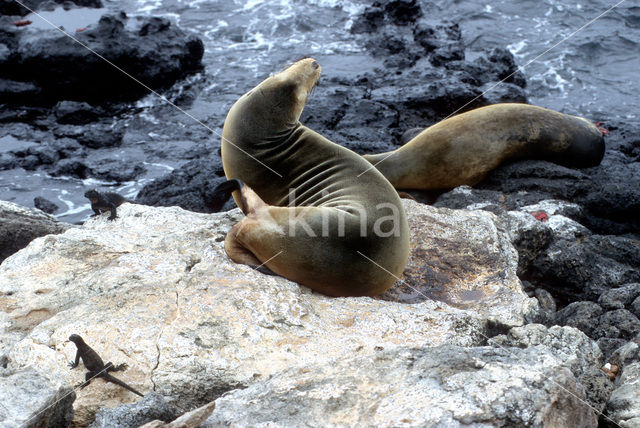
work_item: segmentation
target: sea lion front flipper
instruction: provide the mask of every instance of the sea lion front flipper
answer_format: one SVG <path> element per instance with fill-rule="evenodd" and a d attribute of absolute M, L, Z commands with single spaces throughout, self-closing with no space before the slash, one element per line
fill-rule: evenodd
<path fill-rule="evenodd" d="M 257 259 L 255 255 L 239 243 L 232 228 L 225 240 L 225 250 L 228 256 L 236 263 L 248 265 L 260 273 L 272 276 L 279 276 Z M 240 224 L 239 222 L 236 226 Z"/>
<path fill-rule="evenodd" d="M 231 229 L 226 236 L 224 245 L 225 251 L 230 258 L 235 262 L 241 264 L 245 264 L 253 267 L 260 266 L 262 263 L 258 260 L 254 254 L 241 244 L 238 238 L 238 235 L 245 226 L 245 220 L 249 220 L 245 218 L 231 228 Z"/>
<path fill-rule="evenodd" d="M 252 252 L 243 245 L 239 237 L 244 228 L 252 228 L 259 224 L 260 220 L 256 214 L 256 211 L 269 207 L 250 187 L 242 183 L 240 180 L 232 179 L 218 186 L 216 190 L 222 186 L 222 191 L 233 191 L 240 190 L 240 198 L 236 199 L 239 203 L 239 208 L 242 210 L 246 217 L 232 227 L 225 239 L 225 250 L 230 258 L 237 263 L 245 264 L 258 269 L 264 265 Z"/>

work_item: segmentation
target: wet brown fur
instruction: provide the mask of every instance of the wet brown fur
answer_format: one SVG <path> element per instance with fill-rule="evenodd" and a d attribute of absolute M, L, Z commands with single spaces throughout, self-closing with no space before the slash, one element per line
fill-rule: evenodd
<path fill-rule="evenodd" d="M 461 185 L 474 185 L 499 165 L 507 161 L 526 158 L 547 160 L 570 167 L 589 167 L 598 165 L 604 155 L 604 142 L 602 134 L 595 125 L 583 118 L 564 114 L 551 110 L 526 104 L 504 103 L 480 108 L 452 117 L 427 128 L 397 150 L 386 153 L 363 156 L 370 162 L 398 189 L 420 189 L 425 190 L 448 189 Z"/>
<path fill-rule="evenodd" d="M 336 296 L 377 295 L 388 289 L 401 274 L 407 261 L 409 249 L 407 219 L 397 193 L 385 178 L 375 170 L 357 177 L 370 167 L 369 163 L 353 152 L 332 142 L 301 124 L 299 118 L 309 93 L 319 79 L 321 68 L 313 59 L 305 59 L 295 63 L 283 72 L 268 78 L 237 101 L 229 112 L 223 129 L 222 156 L 225 173 L 228 179 L 239 179 L 245 183 L 241 191 L 232 193 L 236 202 L 246 215 L 228 234 L 225 243 L 226 252 L 233 261 L 254 266 L 263 264 L 276 273 L 325 294 Z M 376 236 L 372 231 L 375 221 L 390 212 L 375 209 L 381 203 L 391 204 L 398 212 L 398 236 L 384 237 Z M 316 236 L 312 237 L 297 223 L 290 223 L 292 216 L 303 219 Z M 324 218 L 329 220 L 328 236 L 322 236 Z M 344 236 L 338 236 L 340 220 L 344 222 Z M 281 177 L 263 166 L 250 156 L 254 157 L 278 173 Z M 296 200 L 290 203 L 290 188 L 295 190 Z M 360 222 L 360 208 L 366 213 L 366 222 Z M 366 237 L 359 234 L 364 223 Z M 376 262 L 379 266 L 366 259 L 359 252 Z"/>

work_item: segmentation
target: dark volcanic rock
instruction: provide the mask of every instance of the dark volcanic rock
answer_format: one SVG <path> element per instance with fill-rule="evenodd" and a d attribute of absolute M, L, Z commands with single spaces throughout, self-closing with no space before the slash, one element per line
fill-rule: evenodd
<path fill-rule="evenodd" d="M 604 309 L 609 310 L 629 308 L 631 307 L 633 302 L 640 296 L 640 283 L 634 283 L 611 289 L 606 291 L 600 295 L 598 302 Z"/>
<path fill-rule="evenodd" d="M 124 131 L 121 126 L 115 126 L 110 123 L 98 122 L 82 126 L 70 125 L 60 125 L 53 130 L 55 136 L 65 138 L 75 139 L 80 145 L 94 149 L 98 148 L 113 147 L 119 146 L 122 142 Z"/>
<path fill-rule="evenodd" d="M 500 215 L 501 222 L 508 232 L 512 243 L 518 252 L 518 266 L 517 271 L 518 275 L 523 275 L 528 272 L 532 263 L 542 254 L 552 241 L 553 234 L 550 228 L 544 223 L 536 219 L 529 213 L 524 212 L 510 211 Z"/>
<path fill-rule="evenodd" d="M 639 295 L 632 303 L 630 309 L 634 315 L 635 315 L 640 318 L 640 297 Z"/>
<path fill-rule="evenodd" d="M 132 404 L 124 404 L 114 408 L 105 408 L 101 409 L 97 412 L 95 420 L 90 426 L 91 428 L 126 427 L 138 427 L 154 420 L 159 420 L 167 422 L 171 421 L 179 415 L 178 409 L 173 406 L 160 394 L 153 392 L 146 395 L 137 402 Z"/>
<path fill-rule="evenodd" d="M 578 236 L 574 238 L 566 238 L 556 237 L 544 253 L 532 263 L 530 273 L 532 282 L 540 284 L 562 301 L 567 302 L 578 300 L 597 300 L 601 294 L 610 288 L 634 281 L 640 281 L 640 258 L 638 254 L 640 247 L 638 241 L 623 237 L 595 235 L 591 236 Z M 621 249 L 612 251 L 616 246 Z"/>
<path fill-rule="evenodd" d="M 94 126 L 89 128 L 85 128 L 85 131 L 77 137 L 77 141 L 82 145 L 91 148 L 115 147 L 121 145 L 124 134 L 123 129 L 114 128 L 110 126 Z"/>
<path fill-rule="evenodd" d="M 33 83 L 27 82 L 22 82 L 5 79 L 0 79 L 0 97 L 4 102 L 13 103 L 20 103 L 25 99 L 33 98 L 39 96 L 41 89 Z M 3 62 L 2 58 L 0 62 Z"/>
<path fill-rule="evenodd" d="M 521 161 L 501 166 L 491 173 L 478 187 L 482 189 L 499 191 L 508 194 L 535 193 L 539 199 L 561 199 L 571 201 L 580 205 L 585 209 L 584 225 L 595 232 L 605 235 L 610 234 L 640 234 L 640 151 L 640 122 L 616 123 L 606 139 L 607 148 L 604 158 L 598 167 L 574 170 L 547 162 L 530 160 Z"/>
<path fill-rule="evenodd" d="M 60 101 L 54 108 L 54 114 L 60 124 L 65 124 L 82 125 L 94 121 L 104 113 L 101 109 L 92 106 L 87 103 L 70 101 Z"/>
<path fill-rule="evenodd" d="M 395 148 L 392 142 L 398 141 L 406 129 L 429 126 L 457 110 L 462 111 L 489 104 L 491 99 L 480 95 L 484 87 L 512 74 L 508 84 L 491 95 L 493 100 L 516 102 L 527 101 L 522 87 L 525 81 L 518 69 L 512 55 L 504 49 L 494 49 L 472 62 L 465 61 L 464 44 L 459 26 L 455 22 L 430 25 L 419 19 L 424 13 L 418 1 L 377 1 L 354 20 L 351 31 L 371 56 L 382 59 L 386 68 L 360 76 L 356 81 L 322 81 L 311 106 L 307 107 L 301 119 L 302 123 L 321 132 L 331 139 L 359 153 L 375 153 Z"/>
<path fill-rule="evenodd" d="M 38 197 L 34 198 L 34 206 L 44 212 L 48 214 L 52 214 L 58 210 L 59 206 L 52 202 L 42 197 Z"/>
<path fill-rule="evenodd" d="M 152 182 L 144 187 L 137 196 L 136 201 L 138 203 L 154 206 L 178 206 L 191 211 L 207 213 L 213 212 L 211 205 L 218 205 L 213 191 L 218 185 L 226 180 L 220 158 L 215 155 L 208 158 L 195 160 L 189 162 L 180 168 L 165 176 Z M 220 210 L 223 211 L 235 208 L 235 204 L 231 198 Z"/>
<path fill-rule="evenodd" d="M 0 201 L 0 263 L 6 258 L 12 254 L 25 247 L 35 238 L 49 234 L 56 234 L 64 232 L 69 226 L 59 222 L 53 217 L 40 211 L 23 207 L 10 202 Z"/>
<path fill-rule="evenodd" d="M 377 31 L 379 28 L 387 24 L 393 24 L 403 26 L 414 22 L 423 15 L 421 8 L 415 0 L 384 0 L 374 2 L 371 6 L 366 8 L 362 14 L 356 19 L 351 28 L 351 33 L 369 33 Z"/>
<path fill-rule="evenodd" d="M 147 94 L 148 90 L 96 55 L 54 29 L 34 29 L 27 27 L 6 34 L 0 41 L 9 47 L 10 53 L 0 63 L 0 78 L 33 85 L 22 88 L 31 92 L 39 90 L 41 94 L 36 97 L 30 96 L 20 97 L 19 104 L 25 105 L 45 103 L 53 104 L 59 100 L 84 101 L 100 104 L 109 101 L 122 101 L 133 100 Z M 84 31 L 75 34 L 76 38 L 93 50 L 151 88 L 166 88 L 184 76 L 201 69 L 201 59 L 204 49 L 201 40 L 186 34 L 167 19 L 152 17 L 127 18 L 122 12 L 119 16 L 104 14 L 97 24 L 91 25 Z M 96 84 L 96 82 L 110 82 L 107 84 Z"/>
<path fill-rule="evenodd" d="M 596 341 L 597 345 L 602 350 L 605 361 L 609 360 L 616 350 L 625 345 L 628 341 L 623 339 L 617 338 L 610 338 L 602 337 Z"/>
<path fill-rule="evenodd" d="M 551 294 L 547 291 L 540 288 L 534 289 L 534 295 L 538 301 L 540 306 L 540 312 L 541 319 L 539 323 L 547 325 L 553 324 L 554 319 L 556 310 L 556 304 L 555 300 Z"/>
<path fill-rule="evenodd" d="M 495 81 L 502 81 L 504 78 L 505 83 L 512 84 L 522 88 L 526 87 L 526 79 L 516 64 L 513 55 L 507 49 L 501 48 L 494 48 L 486 57 L 482 56 L 476 59 L 473 64 L 473 73 L 474 77 L 484 82 Z"/>
<path fill-rule="evenodd" d="M 52 0 L 21 0 L 19 3 L 14 0 L 0 0 L 0 15 L 14 15 L 21 16 L 29 14 L 33 10 L 38 10 L 41 4 L 47 2 L 51 2 Z M 98 8 L 104 7 L 101 0 L 53 0 L 54 2 L 59 4 L 68 3 L 83 7 Z M 23 7 L 20 3 L 24 4 L 27 7 Z"/>
<path fill-rule="evenodd" d="M 606 313 L 599 317 L 598 322 L 593 332 L 593 338 L 600 338 L 604 337 L 608 338 L 618 338 L 626 340 L 630 340 L 640 333 L 640 320 L 628 310 L 624 309 L 617 309 Z"/>
<path fill-rule="evenodd" d="M 594 329 L 596 328 L 598 319 L 603 313 L 602 308 L 597 304 L 593 302 L 583 301 L 575 302 L 556 312 L 554 319 L 555 323 L 562 326 L 566 325 L 577 328 L 592 338 Z"/>
<path fill-rule="evenodd" d="M 94 161 L 89 158 L 87 161 L 88 171 L 86 175 L 108 181 L 123 182 L 133 181 L 134 180 L 146 171 L 146 169 L 143 165 L 129 162 L 123 162 L 119 159 L 102 159 Z"/>
<path fill-rule="evenodd" d="M 83 179 L 88 177 L 88 168 L 86 164 L 78 160 L 72 159 L 64 159 L 59 162 L 49 171 L 52 176 L 65 176 L 78 178 Z"/>

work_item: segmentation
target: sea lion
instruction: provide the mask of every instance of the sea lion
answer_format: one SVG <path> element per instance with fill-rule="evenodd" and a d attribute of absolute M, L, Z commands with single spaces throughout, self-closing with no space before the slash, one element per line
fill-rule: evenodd
<path fill-rule="evenodd" d="M 461 185 L 473 185 L 479 182 L 492 170 L 505 161 L 527 158 L 548 160 L 565 166 L 582 168 L 599 165 L 605 150 L 603 135 L 596 125 L 582 118 L 527 104 L 505 103 L 487 106 L 454 116 L 425 129 L 400 148 L 390 152 L 363 156 L 370 162 L 389 180 L 396 189 L 410 189 L 433 190 L 448 189 Z"/>
<path fill-rule="evenodd" d="M 394 188 L 377 170 L 361 175 L 371 166 L 362 157 L 302 125 L 299 120 L 309 94 L 320 76 L 321 68 L 315 60 L 309 58 L 298 61 L 280 73 L 268 78 L 240 98 L 230 109 L 223 128 L 222 141 L 222 159 L 226 178 L 241 180 L 244 184 L 240 191 L 233 191 L 233 197 L 246 216 L 232 228 L 225 238 L 225 250 L 233 261 L 254 266 L 266 266 L 275 273 L 325 294 L 335 296 L 373 296 L 381 293 L 393 285 L 404 269 L 409 253 L 408 225 L 403 206 Z"/>

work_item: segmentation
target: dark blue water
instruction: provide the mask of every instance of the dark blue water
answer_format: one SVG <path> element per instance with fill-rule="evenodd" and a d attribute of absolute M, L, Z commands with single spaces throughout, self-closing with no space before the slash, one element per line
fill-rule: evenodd
<path fill-rule="evenodd" d="M 461 25 L 468 60 L 495 47 L 507 47 L 515 56 L 519 65 L 523 66 L 557 43 L 561 43 L 523 69 L 528 82 L 527 92 L 531 103 L 569 113 L 587 116 L 594 120 L 612 118 L 637 118 L 639 113 L 640 27 L 640 6 L 637 0 L 628 0 L 564 42 L 566 37 L 617 3 L 600 0 L 573 2 L 554 0 L 438 0 L 421 2 L 426 21 L 435 23 L 450 19 Z M 183 89 L 193 86 L 199 88 L 199 95 L 186 111 L 219 134 L 228 108 L 243 93 L 269 74 L 278 71 L 294 60 L 304 56 L 313 56 L 323 65 L 324 78 L 340 76 L 352 79 L 381 65 L 365 54 L 349 32 L 353 18 L 371 2 L 352 0 L 297 0 L 199 1 L 160 0 L 120 1 L 105 1 L 106 8 L 113 11 L 124 9 L 129 15 L 144 14 L 167 16 L 174 20 L 185 30 L 199 35 L 205 43 L 205 73 L 190 77 L 186 85 L 174 88 L 169 95 L 175 98 Z M 49 177 L 45 174 L 16 170 L 0 172 L 0 198 L 32 207 L 34 196 L 44 196 L 62 207 L 56 214 L 63 221 L 75 222 L 85 219 L 90 213 L 88 202 L 81 195 L 90 186 L 107 187 L 133 198 L 144 184 L 187 161 L 197 147 L 219 146 L 219 138 L 196 121 L 151 95 L 138 103 L 143 109 L 142 113 L 123 118 L 128 126 L 123 145 L 115 149 L 103 150 L 101 155 L 146 165 L 147 171 L 139 181 L 124 184 Z M 24 139 L 17 142 L 0 128 L 0 147 L 32 144 Z M 88 17 L 66 24 L 79 29 L 92 20 Z"/>

